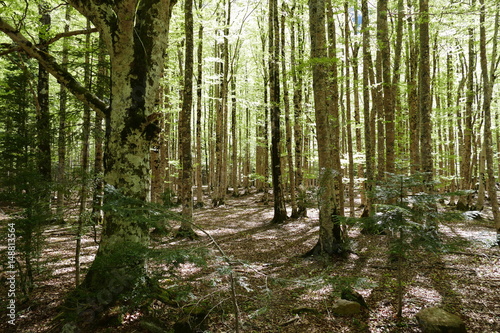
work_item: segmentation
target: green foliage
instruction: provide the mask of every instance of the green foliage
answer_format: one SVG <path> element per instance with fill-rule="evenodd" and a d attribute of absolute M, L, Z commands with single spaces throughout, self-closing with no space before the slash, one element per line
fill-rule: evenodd
<path fill-rule="evenodd" d="M 424 248 L 428 250 L 437 251 L 443 248 L 437 226 L 437 221 L 451 221 L 463 219 L 463 215 L 456 212 L 440 211 L 437 206 L 437 202 L 445 196 L 449 196 L 454 194 L 431 194 L 421 191 L 424 183 L 424 173 L 413 175 L 402 175 L 388 174 L 385 182 L 376 186 L 371 196 L 380 204 L 374 205 L 376 213 L 369 217 L 361 219 L 361 223 L 366 233 L 379 234 L 389 234 L 400 238 L 401 244 L 392 250 L 402 252 L 414 248 Z"/>

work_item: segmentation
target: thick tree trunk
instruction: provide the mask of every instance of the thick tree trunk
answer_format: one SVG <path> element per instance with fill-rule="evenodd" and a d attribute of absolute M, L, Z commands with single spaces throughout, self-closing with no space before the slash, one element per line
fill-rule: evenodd
<path fill-rule="evenodd" d="M 332 139 L 334 135 L 331 133 L 333 126 L 330 114 L 329 115 L 327 92 L 324 88 L 328 83 L 328 65 L 321 61 L 313 61 L 313 83 L 317 136 L 319 164 L 319 214 L 320 232 L 318 244 L 306 254 L 322 254 L 335 255 L 344 253 L 344 236 L 338 218 L 340 213 L 335 188 L 335 179 L 340 170 L 335 170 L 333 158 L 334 151 Z M 326 59 L 327 53 L 325 22 L 325 0 L 309 0 L 309 19 L 311 43 L 311 59 Z"/>

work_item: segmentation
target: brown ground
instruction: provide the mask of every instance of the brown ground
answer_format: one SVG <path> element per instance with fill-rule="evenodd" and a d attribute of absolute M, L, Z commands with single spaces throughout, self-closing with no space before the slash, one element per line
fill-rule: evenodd
<path fill-rule="evenodd" d="M 346 260 L 306 259 L 299 257 L 316 243 L 318 235 L 317 210 L 310 209 L 307 218 L 289 221 L 282 225 L 269 225 L 272 215 L 272 207 L 259 203 L 259 195 L 228 200 L 224 207 L 198 209 L 195 213 L 195 222 L 209 233 L 225 253 L 226 258 L 217 250 L 210 238 L 198 231 L 200 239 L 194 241 L 165 238 L 153 243 L 157 247 L 183 248 L 204 247 L 211 249 L 207 267 L 198 267 L 192 264 L 181 264 L 174 272 L 176 276 L 165 277 L 165 286 L 188 286 L 191 292 L 179 303 L 180 309 L 156 303 L 151 310 L 165 327 L 172 327 L 179 317 L 202 307 L 207 311 L 208 332 L 235 332 L 235 310 L 231 288 L 231 271 L 239 310 L 239 327 L 241 332 L 419 332 L 414 315 L 424 307 L 439 305 L 463 318 L 469 332 L 500 332 L 500 250 L 491 246 L 496 234 L 485 211 L 483 221 L 467 221 L 442 224 L 440 230 L 445 236 L 445 242 L 461 242 L 463 246 L 452 253 L 436 255 L 417 252 L 405 263 L 404 278 L 405 288 L 403 318 L 399 323 L 396 319 L 396 270 L 388 260 L 387 247 L 387 236 L 362 236 L 357 228 L 352 228 L 349 233 L 353 241 L 353 254 Z M 74 241 L 73 230 L 68 226 L 54 226 L 46 230 L 47 242 L 43 256 L 44 267 L 37 276 L 38 284 L 31 301 L 17 305 L 17 332 L 45 332 L 50 326 L 50 321 L 57 313 L 56 308 L 73 285 Z M 369 309 L 354 317 L 338 317 L 331 313 L 332 302 L 339 297 L 340 287 L 350 284 L 365 297 Z M 142 312 L 126 314 L 122 325 L 104 328 L 99 332 L 148 332 L 141 323 Z M 83 264 L 88 265 L 92 260 L 96 247 L 90 234 L 84 239 Z M 7 329 L 3 313 L 0 331 Z M 6 291 L 2 284 L 2 310 Z M 3 214 L 2 225 L 7 221 Z"/>

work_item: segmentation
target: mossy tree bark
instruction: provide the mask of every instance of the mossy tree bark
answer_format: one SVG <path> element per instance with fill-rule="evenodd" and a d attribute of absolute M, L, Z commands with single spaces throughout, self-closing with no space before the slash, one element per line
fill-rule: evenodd
<path fill-rule="evenodd" d="M 333 133 L 333 120 L 329 111 L 326 87 L 328 83 L 328 74 L 330 66 L 324 61 L 327 57 L 327 49 L 325 25 L 325 0 L 309 0 L 309 19 L 311 43 L 311 54 L 315 111 L 317 134 L 319 165 L 319 213 L 320 233 L 317 245 L 307 253 L 312 255 L 321 254 L 334 255 L 343 253 L 343 246 L 345 241 L 341 226 L 338 220 L 339 208 L 337 194 L 335 190 L 335 179 L 339 172 L 335 167 L 333 158 L 334 154 Z"/>
<path fill-rule="evenodd" d="M 97 0 L 73 0 L 68 2 L 94 24 L 100 32 L 110 56 L 111 66 L 111 103 L 109 107 L 86 89 L 57 63 L 51 55 L 35 46 L 4 20 L 0 18 L 0 30 L 4 32 L 12 39 L 27 53 L 38 60 L 42 66 L 63 84 L 79 99 L 101 113 L 105 113 L 108 122 L 106 138 L 104 182 L 125 196 L 142 201 L 148 200 L 150 185 L 150 144 L 157 134 L 157 114 L 153 113 L 163 64 L 163 57 L 166 46 L 171 9 L 176 0 L 154 0 L 150 1 L 126 0 L 118 2 L 105 2 Z M 117 209 L 105 213 L 101 243 L 95 259 L 88 273 L 75 295 L 80 305 L 76 310 L 80 315 L 80 319 L 94 320 L 97 315 L 112 304 L 133 292 L 143 284 L 146 271 L 146 258 L 145 254 L 149 241 L 149 227 Z"/>

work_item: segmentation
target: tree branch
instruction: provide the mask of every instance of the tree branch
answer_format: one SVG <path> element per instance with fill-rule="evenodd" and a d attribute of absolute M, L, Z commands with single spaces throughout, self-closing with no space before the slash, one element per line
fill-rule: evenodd
<path fill-rule="evenodd" d="M 85 29 L 66 32 L 58 34 L 49 40 L 43 43 L 44 46 L 47 45 L 54 43 L 62 38 L 67 37 L 79 35 L 83 34 L 84 35 L 96 32 L 98 32 L 97 28 L 93 28 L 91 29 Z M 1 48 L 5 48 L 6 50 L 0 52 L 0 56 L 6 55 L 15 52 L 22 51 L 21 47 L 17 46 L 15 45 L 17 44 L 8 44 L 2 43 L 0 46 Z"/>
<path fill-rule="evenodd" d="M 35 59 L 52 75 L 56 78 L 58 82 L 64 86 L 79 100 L 104 116 L 109 112 L 109 106 L 83 86 L 66 70 L 62 66 L 58 64 L 55 58 L 49 54 L 41 50 L 27 39 L 18 31 L 8 23 L 0 16 L 0 30 L 10 37 L 15 44 L 17 44 L 19 48 Z"/>

